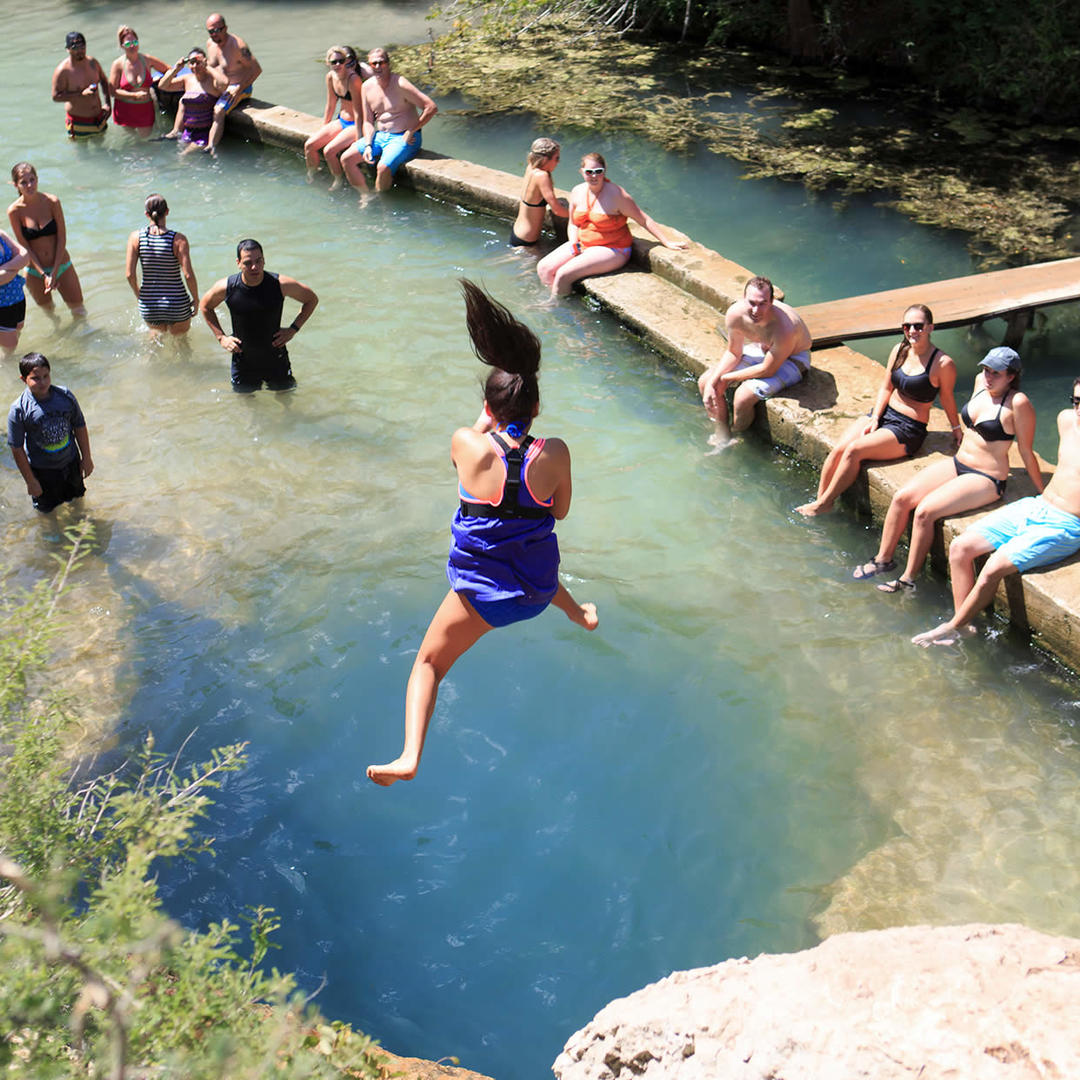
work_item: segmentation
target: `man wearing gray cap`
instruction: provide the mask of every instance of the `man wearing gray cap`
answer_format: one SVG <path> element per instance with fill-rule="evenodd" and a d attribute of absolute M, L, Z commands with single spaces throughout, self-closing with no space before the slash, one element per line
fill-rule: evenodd
<path fill-rule="evenodd" d="M 932 630 L 916 635 L 911 641 L 921 646 L 953 644 L 963 636 L 976 633 L 970 619 L 990 603 L 1001 581 L 1009 574 L 1028 571 L 1056 563 L 1080 551 L 1080 377 L 1074 380 L 1068 407 L 1058 414 L 1059 447 L 1057 468 L 1041 494 L 1006 504 L 973 524 L 951 543 L 949 555 L 955 613 L 951 619 Z M 992 350 L 981 364 L 991 370 L 1017 370 L 1020 358 L 1008 347 Z M 975 575 L 975 560 L 984 555 L 990 555 L 979 574 Z"/>
<path fill-rule="evenodd" d="M 52 80 L 52 99 L 66 105 L 66 126 L 69 137 L 73 139 L 105 134 L 111 112 L 111 103 L 108 79 L 98 61 L 87 55 L 85 37 L 80 31 L 70 31 L 66 37 L 67 58 L 55 69 Z"/>

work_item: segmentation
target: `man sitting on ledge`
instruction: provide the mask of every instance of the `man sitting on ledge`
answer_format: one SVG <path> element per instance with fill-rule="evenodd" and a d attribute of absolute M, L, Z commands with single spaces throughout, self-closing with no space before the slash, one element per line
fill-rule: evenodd
<path fill-rule="evenodd" d="M 749 279 L 744 288 L 744 298 L 731 305 L 725 316 L 727 348 L 720 360 L 703 373 L 698 383 L 705 408 L 717 427 L 709 443 L 721 449 L 733 443 L 732 433 L 744 430 L 752 423 L 756 403 L 800 381 L 809 369 L 812 337 L 803 320 L 793 308 L 781 301 L 775 301 L 773 286 L 769 279 L 759 276 Z M 740 383 L 733 395 L 734 418 L 730 422 L 726 396 L 727 388 Z"/>
<path fill-rule="evenodd" d="M 972 525 L 951 544 L 949 556 L 955 612 L 953 618 L 935 628 L 911 639 L 920 646 L 955 644 L 962 636 L 976 633 L 970 619 L 991 602 L 1001 580 L 1008 575 L 1057 563 L 1080 550 L 1080 395 L 1080 377 L 1073 384 L 1070 408 L 1059 413 L 1057 420 L 1060 439 L 1057 468 L 1041 495 L 1010 502 Z M 990 556 L 976 578 L 974 560 L 990 552 Z"/>

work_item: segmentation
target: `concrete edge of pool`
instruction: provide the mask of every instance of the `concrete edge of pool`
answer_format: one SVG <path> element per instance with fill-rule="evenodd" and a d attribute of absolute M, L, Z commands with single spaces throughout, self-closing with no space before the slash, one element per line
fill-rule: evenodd
<path fill-rule="evenodd" d="M 666 250 L 632 222 L 634 252 L 629 271 L 583 281 L 583 288 L 658 351 L 695 377 L 719 354 L 721 315 L 754 273 L 691 240 L 686 252 Z M 871 406 L 881 378 L 881 365 L 844 345 L 814 350 L 812 373 L 787 396 L 776 396 L 759 409 L 754 427 L 766 440 L 819 467 L 844 429 Z M 1080 671 L 1080 561 L 1071 560 L 1063 566 L 1009 578 L 998 591 L 994 606 L 1018 626 L 1033 633 L 1035 642 L 1074 670 Z M 520 177 L 425 150 L 399 173 L 399 182 L 420 192 L 510 220 L 516 215 Z M 316 117 L 279 105 L 252 99 L 228 117 L 227 131 L 235 137 L 299 152 L 306 138 L 322 125 Z M 847 497 L 880 522 L 895 492 L 930 460 L 925 456 L 866 469 Z M 947 573 L 946 550 L 954 537 L 982 514 L 977 512 L 945 520 L 930 555 L 936 568 Z M 946 450 L 950 438 L 943 410 L 933 408 L 927 450 Z M 1014 447 L 1011 460 L 1010 493 L 1013 497 L 1035 493 Z M 1044 473 L 1053 472 L 1053 466 L 1041 461 Z M 870 538 L 865 558 L 872 556 Z"/>

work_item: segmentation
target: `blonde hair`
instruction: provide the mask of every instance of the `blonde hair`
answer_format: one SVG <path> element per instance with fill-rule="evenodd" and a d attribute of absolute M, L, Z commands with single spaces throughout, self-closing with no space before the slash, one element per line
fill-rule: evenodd
<path fill-rule="evenodd" d="M 117 34 L 118 42 L 123 48 L 123 40 L 125 36 L 129 34 L 138 40 L 138 35 L 132 26 L 122 25 L 118 29 Z"/>
<path fill-rule="evenodd" d="M 533 141 L 527 160 L 530 166 L 534 167 L 560 153 L 560 144 L 556 141 L 546 137 L 540 137 Z"/>

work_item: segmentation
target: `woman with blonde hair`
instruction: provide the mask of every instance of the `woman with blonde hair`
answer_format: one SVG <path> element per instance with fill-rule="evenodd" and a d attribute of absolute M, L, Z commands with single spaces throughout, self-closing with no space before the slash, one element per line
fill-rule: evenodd
<path fill-rule="evenodd" d="M 368 64 L 360 62 L 352 46 L 331 46 L 326 55 L 327 72 L 326 77 L 327 95 L 322 127 L 305 141 L 304 148 L 308 182 L 312 181 L 319 168 L 319 150 L 323 153 L 333 179 L 331 191 L 343 183 L 343 171 L 340 161 L 340 155 L 356 141 L 356 123 L 361 111 L 363 81 L 373 73 Z"/>
<path fill-rule="evenodd" d="M 155 121 L 155 106 L 152 92 L 154 71 L 163 74 L 169 66 L 155 56 L 140 53 L 138 36 L 131 26 L 121 25 L 118 30 L 118 41 L 124 53 L 110 65 L 109 84 L 114 99 L 113 120 L 118 126 L 134 129 L 140 136 L 147 137 L 152 133 Z"/>
<path fill-rule="evenodd" d="M 560 160 L 560 144 L 550 138 L 542 137 L 535 140 L 531 146 L 524 175 L 516 219 L 511 228 L 509 242 L 511 246 L 531 246 L 539 240 L 548 206 L 556 217 L 566 218 L 570 215 L 565 203 L 556 196 L 551 175 Z"/>

